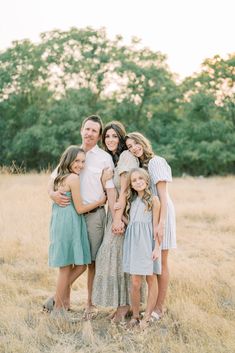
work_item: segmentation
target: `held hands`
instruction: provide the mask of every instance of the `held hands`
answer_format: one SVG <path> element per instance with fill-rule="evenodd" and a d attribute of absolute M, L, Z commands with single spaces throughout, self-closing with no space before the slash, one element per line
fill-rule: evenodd
<path fill-rule="evenodd" d="M 116 235 L 123 235 L 125 230 L 125 225 L 123 221 L 119 221 L 121 222 L 114 222 L 112 225 L 112 232 Z"/>

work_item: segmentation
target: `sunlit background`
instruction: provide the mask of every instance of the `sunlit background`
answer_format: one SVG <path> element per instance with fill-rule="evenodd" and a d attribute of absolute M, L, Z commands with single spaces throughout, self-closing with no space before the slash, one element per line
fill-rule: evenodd
<path fill-rule="evenodd" d="M 185 0 L 120 0 L 116 1 L 104 0 L 95 1 L 89 0 L 84 1 L 78 0 L 43 0 L 39 1 L 23 0 L 9 0 L 1 3 L 0 20 L 0 50 L 4 49 L 9 46 L 13 40 L 27 38 L 35 41 L 39 41 L 39 33 L 55 29 L 68 30 L 74 26 L 80 28 L 91 26 L 95 28 L 105 27 L 110 38 L 117 34 L 122 34 L 127 43 L 133 35 L 142 39 L 142 43 L 154 50 L 160 51 L 168 56 L 168 62 L 170 69 L 182 78 L 200 69 L 200 65 L 204 59 L 218 54 L 224 56 L 235 51 L 234 38 L 234 18 L 235 2 L 231 0 L 199 0 L 195 1 Z"/>

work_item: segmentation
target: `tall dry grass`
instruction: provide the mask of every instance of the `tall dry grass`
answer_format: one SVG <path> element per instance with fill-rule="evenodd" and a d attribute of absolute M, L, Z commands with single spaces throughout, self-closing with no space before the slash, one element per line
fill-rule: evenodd
<path fill-rule="evenodd" d="M 235 242 L 235 223 L 234 219 L 235 201 L 235 177 L 203 179 L 189 178 L 175 180 L 170 189 L 176 207 L 177 217 L 178 250 L 171 252 L 170 259 L 171 279 L 167 302 L 167 313 L 162 321 L 155 323 L 145 332 L 127 332 L 124 327 L 110 324 L 107 318 L 110 310 L 102 309 L 95 320 L 86 322 L 81 320 L 75 324 L 52 321 L 49 315 L 40 313 L 42 302 L 54 291 L 57 271 L 47 267 L 48 233 L 51 205 L 46 192 L 48 175 L 13 175 L 1 174 L 0 179 L 0 234 L 1 238 L 0 261 L 0 352 L 9 353 L 36 353 L 43 352 L 67 353 L 110 352 L 211 353 L 235 353 L 235 268 L 234 264 Z M 86 275 L 83 275 L 74 285 L 72 293 L 72 304 L 76 317 L 81 318 L 86 299 Z"/>

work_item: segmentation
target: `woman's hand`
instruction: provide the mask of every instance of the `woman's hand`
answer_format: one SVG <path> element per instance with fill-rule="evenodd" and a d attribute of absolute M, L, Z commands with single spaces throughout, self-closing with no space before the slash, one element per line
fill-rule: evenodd
<path fill-rule="evenodd" d="M 158 246 L 156 249 L 156 246 L 152 252 L 152 260 L 155 261 L 160 255 L 160 249 Z"/>
<path fill-rule="evenodd" d="M 103 186 L 105 186 L 106 182 L 112 178 L 113 176 L 113 171 L 109 166 L 108 168 L 104 168 L 102 172 L 101 179 Z"/>
<path fill-rule="evenodd" d="M 165 230 L 165 224 L 163 223 L 159 223 L 156 227 L 154 231 L 154 239 L 159 242 L 160 245 L 162 242 Z"/>

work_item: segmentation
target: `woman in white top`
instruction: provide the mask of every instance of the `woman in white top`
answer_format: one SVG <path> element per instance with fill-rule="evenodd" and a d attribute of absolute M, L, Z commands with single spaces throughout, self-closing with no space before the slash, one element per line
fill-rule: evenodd
<path fill-rule="evenodd" d="M 168 257 L 169 248 L 170 249 L 176 248 L 176 236 L 175 213 L 174 206 L 167 190 L 167 183 L 172 181 L 171 169 L 165 159 L 159 156 L 154 155 L 150 142 L 141 134 L 137 132 L 133 132 L 126 136 L 126 144 L 130 152 L 139 159 L 140 167 L 145 168 L 149 173 L 151 180 L 151 189 L 153 194 L 158 196 L 160 200 L 161 208 L 159 221 L 155 237 L 157 237 L 161 245 L 162 251 L 162 274 L 158 276 L 158 287 L 159 289 L 156 300 L 156 305 L 152 316 L 156 319 L 160 319 L 163 314 L 163 306 L 169 282 Z"/>

